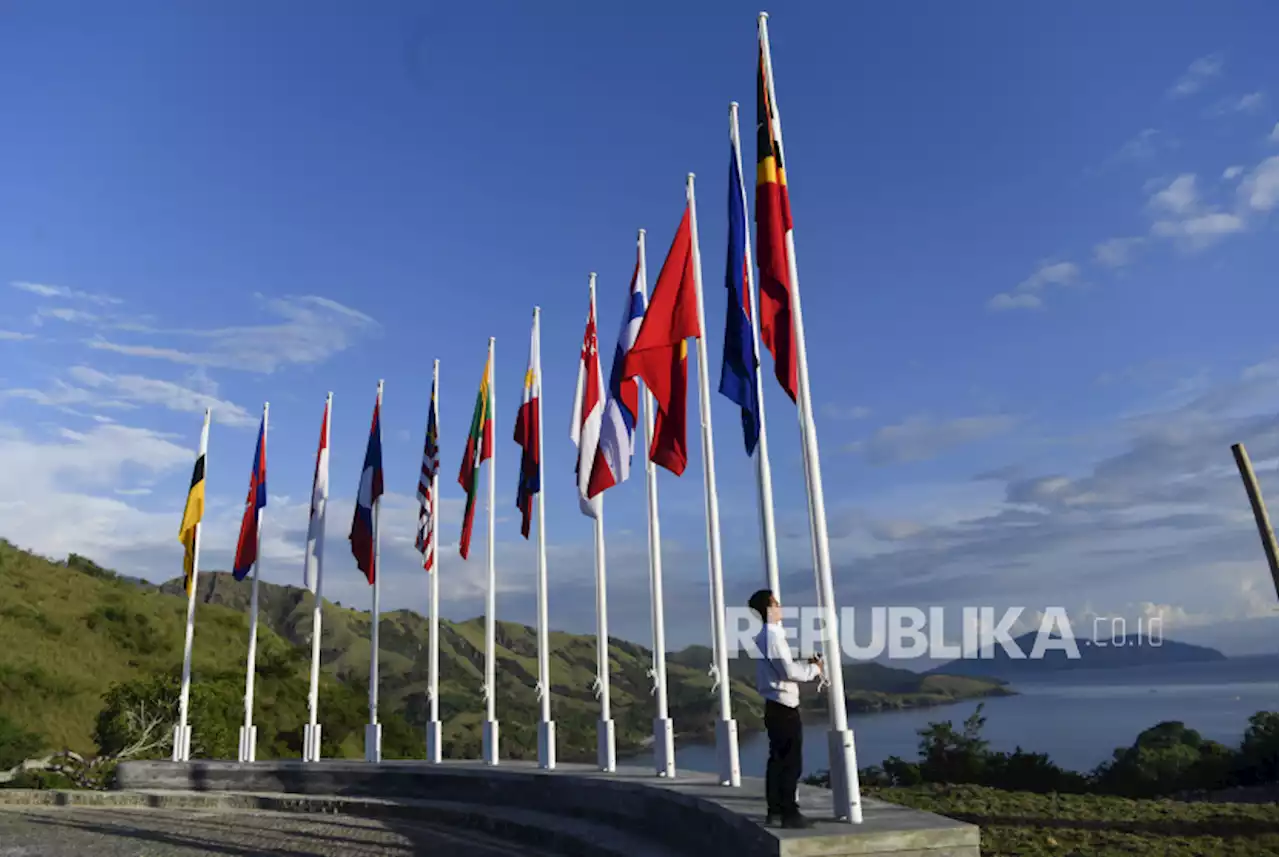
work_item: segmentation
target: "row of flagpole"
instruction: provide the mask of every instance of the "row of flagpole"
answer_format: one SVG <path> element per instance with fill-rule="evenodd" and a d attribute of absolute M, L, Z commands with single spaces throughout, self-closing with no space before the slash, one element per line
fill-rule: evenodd
<path fill-rule="evenodd" d="M 650 299 L 647 284 L 645 229 L 638 230 L 636 263 L 607 391 L 599 362 L 595 273 L 589 275 L 589 312 L 581 353 L 570 438 L 578 449 L 577 478 L 581 511 L 593 520 L 597 626 L 598 766 L 608 772 L 617 764 L 610 705 L 607 590 L 602 492 L 628 479 L 637 421 L 643 420 L 653 652 L 655 773 L 674 777 L 673 727 L 667 705 L 661 550 L 656 466 L 680 476 L 686 464 L 687 338 L 695 338 L 712 635 L 711 675 L 718 698 L 716 741 L 720 783 L 735 787 L 740 781 L 736 724 L 732 715 L 725 621 L 725 603 L 701 261 L 693 174 L 687 175 L 685 213 Z M 830 767 L 835 817 L 861 822 L 855 752 L 845 706 L 819 454 L 813 416 L 795 250 L 767 26 L 767 13 L 759 14 L 757 199 L 759 302 L 753 270 L 736 101 L 729 108 L 730 177 L 725 356 L 719 390 L 742 407 L 745 449 L 755 460 L 764 581 L 781 598 L 758 341 L 773 353 L 777 378 L 798 408 L 817 600 L 823 614 L 823 649 L 833 655 L 828 681 Z M 528 367 L 515 437 L 523 450 L 518 500 L 526 539 L 536 500 L 539 765 L 555 767 L 555 723 L 551 717 L 542 444 L 540 310 L 534 307 Z M 495 541 L 494 347 L 492 336 L 458 481 L 468 494 L 459 553 L 467 558 L 482 465 L 487 462 L 486 573 L 483 758 L 489 765 L 499 764 L 495 661 Z M 383 386 L 380 380 L 350 536 L 353 553 L 372 590 L 369 719 L 365 733 L 366 760 L 381 759 L 381 727 L 378 720 L 379 514 L 383 484 L 380 416 Z M 417 544 L 430 580 L 427 758 L 434 763 L 442 759 L 439 708 L 438 404 L 439 360 L 435 361 L 419 491 L 420 511 Z M 237 580 L 253 571 L 244 722 L 240 735 L 239 761 L 254 761 L 256 740 L 253 711 L 261 527 L 266 498 L 267 408 L 265 404 L 235 563 Z M 317 762 L 321 747 L 318 711 L 323 545 L 328 489 L 328 451 L 332 397 L 327 397 L 317 456 L 305 562 L 305 579 L 314 596 L 309 720 L 304 728 L 303 759 Z M 179 721 L 174 734 L 174 761 L 190 759 L 191 730 L 188 724 L 194 611 L 210 415 L 207 411 L 180 534 L 188 604 Z"/>

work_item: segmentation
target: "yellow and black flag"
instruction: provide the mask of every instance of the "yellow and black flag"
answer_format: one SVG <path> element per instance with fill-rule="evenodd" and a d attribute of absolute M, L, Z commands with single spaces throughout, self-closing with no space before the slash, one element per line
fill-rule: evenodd
<path fill-rule="evenodd" d="M 210 414 L 207 409 L 198 452 L 187 497 L 178 540 L 184 545 L 184 586 L 188 597 L 192 594 L 196 568 L 196 547 L 198 526 L 203 516 L 205 501 L 205 480 L 207 445 L 209 429 Z"/>

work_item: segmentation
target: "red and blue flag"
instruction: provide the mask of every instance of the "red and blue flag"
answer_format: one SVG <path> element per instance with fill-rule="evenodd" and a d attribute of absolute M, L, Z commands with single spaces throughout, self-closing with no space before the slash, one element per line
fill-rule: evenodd
<path fill-rule="evenodd" d="M 728 212 L 729 232 L 725 283 L 728 294 L 724 339 L 724 349 L 719 392 L 740 406 L 744 441 L 748 456 L 753 455 L 759 439 L 760 429 L 760 412 L 756 379 L 758 360 L 747 280 L 747 219 L 739 150 L 735 140 L 731 140 Z"/>
<path fill-rule="evenodd" d="M 376 580 L 374 505 L 384 492 L 380 415 L 381 387 L 374 410 L 350 536 L 351 548 L 358 567 L 365 575 L 371 586 Z"/>
<path fill-rule="evenodd" d="M 259 551 L 259 516 L 261 509 L 267 505 L 266 454 L 265 444 L 266 416 L 264 412 L 257 443 L 246 502 L 233 565 L 233 573 L 236 580 L 243 580 L 258 559 Z"/>

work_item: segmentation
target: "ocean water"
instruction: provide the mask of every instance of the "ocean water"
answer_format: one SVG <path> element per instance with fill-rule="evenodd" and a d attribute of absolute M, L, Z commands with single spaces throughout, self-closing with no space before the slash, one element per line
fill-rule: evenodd
<path fill-rule="evenodd" d="M 1131 745 L 1140 732 L 1162 721 L 1181 721 L 1204 737 L 1230 745 L 1238 744 L 1253 712 L 1280 709 L 1280 657 L 1257 656 L 1210 663 L 1176 664 L 1120 670 L 1081 671 L 1010 685 L 1019 695 L 985 700 L 983 736 L 994 750 L 1011 751 L 1020 745 L 1024 751 L 1046 753 L 1062 767 L 1086 772 L 1111 757 L 1114 748 Z M 950 720 L 957 728 L 976 709 L 977 701 L 917 710 L 853 715 L 851 719 L 859 768 L 879 763 L 893 754 L 912 761 L 918 757 L 918 730 L 933 722 Z M 828 767 L 825 722 L 806 723 L 804 751 L 806 775 Z M 740 762 L 744 776 L 763 776 L 767 754 L 767 736 L 759 734 L 741 739 Z M 677 768 L 714 772 L 716 763 L 714 746 L 692 745 L 677 748 Z M 628 764 L 652 765 L 651 753 L 627 759 Z"/>

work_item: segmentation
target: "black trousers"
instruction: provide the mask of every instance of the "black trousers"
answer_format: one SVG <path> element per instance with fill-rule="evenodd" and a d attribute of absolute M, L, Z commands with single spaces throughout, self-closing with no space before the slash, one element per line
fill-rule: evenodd
<path fill-rule="evenodd" d="M 797 812 L 796 792 L 802 769 L 802 749 L 803 731 L 799 709 L 785 706 L 771 700 L 766 700 L 764 718 L 769 741 L 769 755 L 766 768 L 766 791 L 767 809 L 770 814 L 786 815 Z"/>

